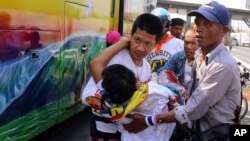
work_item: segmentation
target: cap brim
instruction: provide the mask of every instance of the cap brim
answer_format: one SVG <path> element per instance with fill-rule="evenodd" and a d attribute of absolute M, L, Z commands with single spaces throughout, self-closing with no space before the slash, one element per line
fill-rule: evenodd
<path fill-rule="evenodd" d="M 200 9 L 196 10 L 194 10 L 189 12 L 187 15 L 190 16 L 194 16 L 201 15 L 208 19 L 209 20 L 213 22 L 219 22 L 220 24 L 220 22 L 214 15 L 207 11 Z"/>

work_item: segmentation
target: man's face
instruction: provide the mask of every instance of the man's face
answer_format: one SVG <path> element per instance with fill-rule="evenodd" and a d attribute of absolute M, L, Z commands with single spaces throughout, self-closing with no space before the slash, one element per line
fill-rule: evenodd
<path fill-rule="evenodd" d="M 154 48 L 156 44 L 156 35 L 153 35 L 146 32 L 137 28 L 136 30 L 131 37 L 130 44 L 130 54 L 133 60 L 137 60 L 140 61 L 150 53 Z"/>
<path fill-rule="evenodd" d="M 211 49 L 215 47 L 221 42 L 223 37 L 226 33 L 227 32 L 227 28 L 222 26 L 220 23 L 217 23 L 210 21 L 204 17 L 200 15 L 198 15 L 197 17 L 196 15 L 195 23 L 197 26 L 197 33 L 198 43 L 201 48 L 209 48 Z"/>
<path fill-rule="evenodd" d="M 171 26 L 170 30 L 171 34 L 171 35 L 175 36 L 175 37 L 180 39 L 181 37 L 181 35 L 183 31 L 183 26 Z"/>
<path fill-rule="evenodd" d="M 195 52 L 199 47 L 198 42 L 196 36 L 196 32 L 192 30 L 188 30 L 185 35 L 184 40 L 184 49 L 186 56 L 189 60 L 194 60 L 194 56 Z"/>

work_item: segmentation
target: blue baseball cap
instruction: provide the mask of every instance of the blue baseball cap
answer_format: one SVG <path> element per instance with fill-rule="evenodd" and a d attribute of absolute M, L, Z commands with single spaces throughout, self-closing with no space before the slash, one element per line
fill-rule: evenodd
<path fill-rule="evenodd" d="M 216 1 L 212 1 L 208 4 L 205 4 L 199 7 L 198 10 L 189 11 L 188 16 L 195 16 L 199 15 L 199 14 L 203 16 L 209 20 L 213 22 L 217 22 L 222 24 L 224 26 L 228 26 L 228 25 L 230 21 L 230 17 L 231 17 L 229 12 L 225 6 L 221 4 Z"/>

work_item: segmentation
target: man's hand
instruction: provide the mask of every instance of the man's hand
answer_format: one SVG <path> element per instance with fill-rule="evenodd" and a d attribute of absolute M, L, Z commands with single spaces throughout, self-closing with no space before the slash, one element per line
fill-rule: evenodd
<path fill-rule="evenodd" d="M 137 133 L 147 128 L 148 126 L 145 121 L 145 116 L 140 114 L 135 114 L 131 115 L 128 115 L 125 117 L 133 119 L 132 120 L 132 122 L 123 125 L 126 130 L 128 130 L 129 133 Z"/>
<path fill-rule="evenodd" d="M 128 48 L 130 43 L 130 37 L 126 36 L 122 36 L 119 41 L 118 41 L 120 45 L 118 46 L 121 47 L 123 49 Z"/>

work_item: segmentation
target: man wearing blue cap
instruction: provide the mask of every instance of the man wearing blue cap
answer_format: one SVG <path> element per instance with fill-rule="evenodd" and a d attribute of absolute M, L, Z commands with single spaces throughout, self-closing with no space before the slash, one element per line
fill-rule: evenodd
<path fill-rule="evenodd" d="M 197 10 L 189 12 L 187 16 L 195 16 L 195 23 L 197 26 L 197 32 L 198 43 L 201 48 L 196 52 L 195 61 L 196 70 L 194 74 L 196 74 L 196 78 L 193 84 L 193 92 L 186 105 L 180 106 L 173 110 L 165 114 L 156 115 L 152 115 L 157 123 L 166 123 L 179 121 L 181 123 L 185 123 L 189 121 L 194 121 L 193 129 L 200 135 L 195 137 L 191 140 L 200 140 L 205 139 L 225 141 L 223 140 L 229 140 L 229 125 L 235 124 L 239 123 L 240 104 L 241 98 L 240 74 L 235 60 L 234 59 L 225 47 L 222 41 L 228 30 L 228 25 L 230 21 L 230 14 L 225 6 L 215 1 L 213 1 L 208 4 L 203 5 Z M 139 132 L 147 127 L 144 120 L 145 116 L 137 114 L 129 116 L 134 120 L 129 124 L 123 126 L 130 132 Z M 213 136 L 214 134 L 207 135 L 206 133 L 214 129 L 218 129 L 216 135 L 217 137 Z"/>

